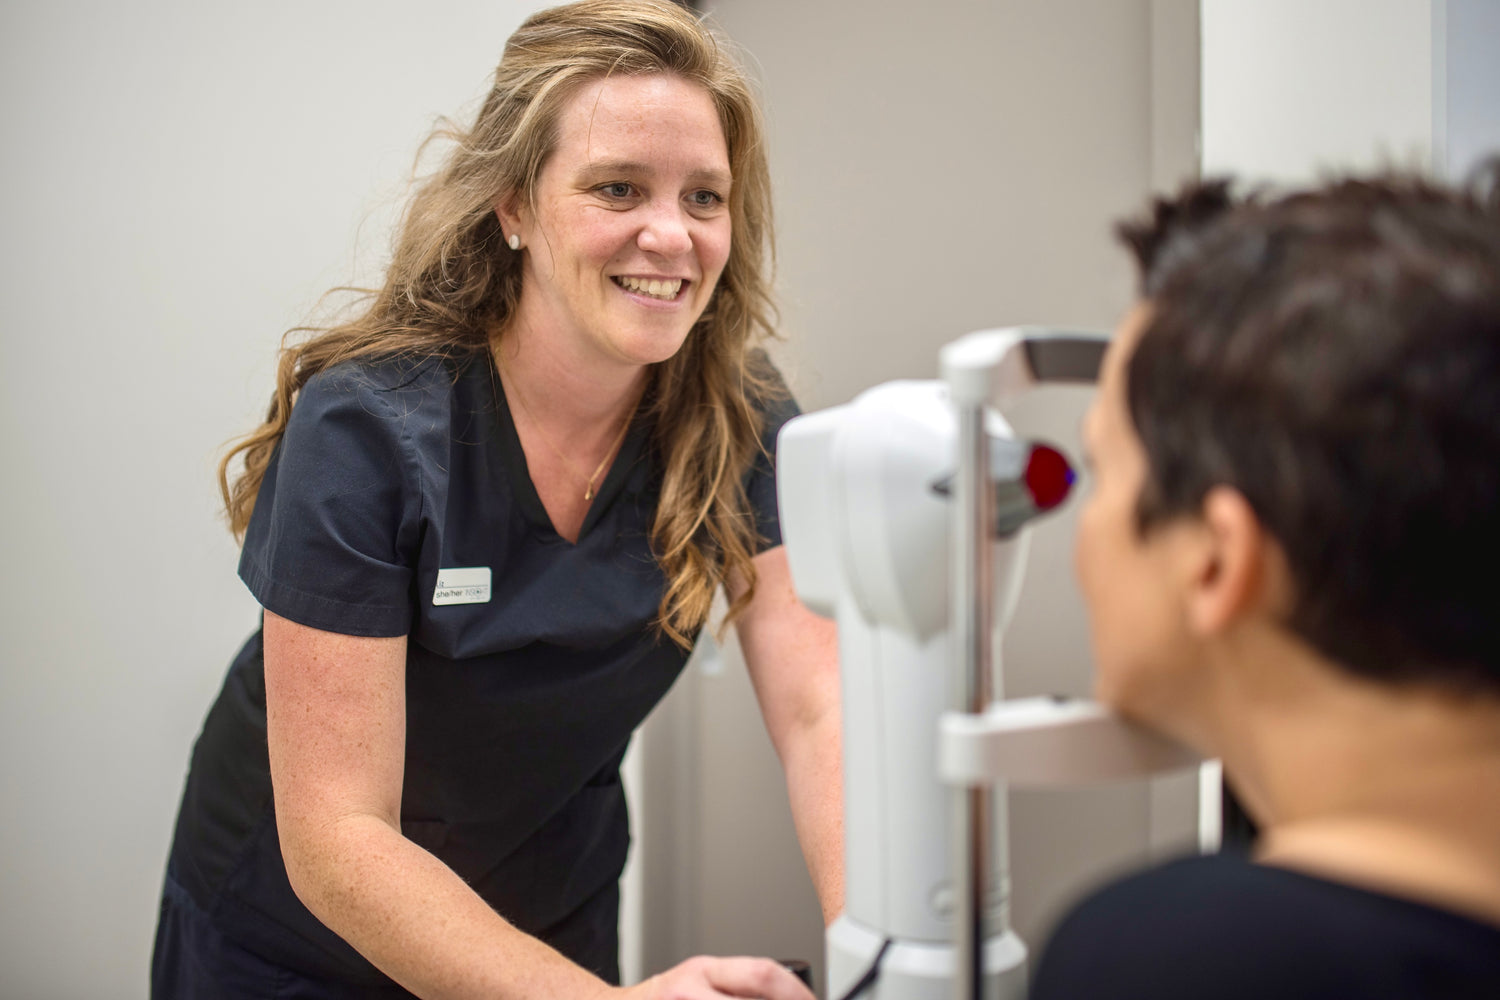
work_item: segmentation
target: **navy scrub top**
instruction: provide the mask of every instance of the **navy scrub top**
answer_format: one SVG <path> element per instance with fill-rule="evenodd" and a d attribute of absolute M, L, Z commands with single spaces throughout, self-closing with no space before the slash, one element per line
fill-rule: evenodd
<path fill-rule="evenodd" d="M 665 584 L 648 542 L 660 485 L 660 471 L 643 421 L 633 424 L 586 517 L 576 546 L 556 534 L 529 479 L 522 450 L 487 352 L 463 359 L 344 364 L 318 374 L 303 388 L 264 480 L 246 536 L 239 574 L 265 609 L 304 625 L 350 635 L 407 637 L 407 729 L 401 820 L 403 833 L 444 861 L 512 924 L 541 937 L 618 881 L 630 837 L 618 769 L 630 735 L 679 674 L 687 654 L 652 628 Z M 278 965 L 338 980 L 385 985 L 389 980 L 306 910 L 288 885 L 276 830 L 267 757 L 262 642 L 257 632 L 236 657 L 195 748 L 174 838 L 170 873 L 226 934 Z M 788 398 L 766 405 L 762 454 L 744 480 L 764 549 L 780 544 L 772 456 L 778 429 L 797 409 Z"/>
<path fill-rule="evenodd" d="M 1225 853 L 1180 859 L 1122 879 L 1088 897 L 1060 922 L 1043 953 L 1031 986 L 1030 1000 L 1267 1000 L 1494 1000 L 1500 996 L 1500 927 L 1425 903 Z"/>

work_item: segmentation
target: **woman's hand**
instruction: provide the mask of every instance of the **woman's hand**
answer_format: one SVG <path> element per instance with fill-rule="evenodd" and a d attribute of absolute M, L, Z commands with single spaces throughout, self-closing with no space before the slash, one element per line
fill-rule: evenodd
<path fill-rule="evenodd" d="M 622 989 L 617 994 L 618 1000 L 718 1000 L 725 997 L 756 998 L 763 1000 L 815 1000 L 814 995 L 794 974 L 778 963 L 769 959 L 738 957 L 725 958 L 697 956 L 635 986 Z"/>

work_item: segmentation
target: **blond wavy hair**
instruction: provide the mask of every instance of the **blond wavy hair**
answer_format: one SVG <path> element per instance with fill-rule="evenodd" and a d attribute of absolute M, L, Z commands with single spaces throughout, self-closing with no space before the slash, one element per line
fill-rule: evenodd
<path fill-rule="evenodd" d="M 733 180 L 728 203 L 733 228 L 729 257 L 709 304 L 675 357 L 654 366 L 642 405 L 651 422 L 663 478 L 651 545 L 667 579 L 656 626 L 684 648 L 706 620 L 716 587 L 732 576 L 748 584 L 725 620 L 736 618 L 754 593 L 756 522 L 741 482 L 762 449 L 760 403 L 783 391 L 757 345 L 775 332 L 776 315 L 769 288 L 774 254 L 770 185 L 761 114 L 749 82 L 726 42 L 685 8 L 666 0 L 585 0 L 533 14 L 508 40 L 492 86 L 472 128 L 446 124 L 429 137 L 453 144 L 440 168 L 418 185 L 401 222 L 383 287 L 366 291 L 354 319 L 329 327 L 305 327 L 289 332 L 279 355 L 276 385 L 264 424 L 230 445 L 218 469 L 230 529 L 242 539 L 267 469 L 301 387 L 317 372 L 354 358 L 467 358 L 486 352 L 517 309 L 521 288 L 521 255 L 506 248 L 493 206 L 503 197 L 517 195 L 534 204 L 536 178 L 557 140 L 558 119 L 570 99 L 586 83 L 610 75 L 672 74 L 703 87 L 713 99 L 726 140 Z M 231 468 L 238 457 L 244 466 L 231 483 Z"/>

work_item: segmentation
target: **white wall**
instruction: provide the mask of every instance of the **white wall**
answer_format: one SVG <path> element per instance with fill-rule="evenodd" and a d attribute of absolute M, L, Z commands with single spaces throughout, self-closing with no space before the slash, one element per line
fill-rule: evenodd
<path fill-rule="evenodd" d="M 0 619 L 0 996 L 33 999 L 144 997 L 155 910 L 171 825 L 192 740 L 233 652 L 255 625 L 256 607 L 235 577 L 236 550 L 218 519 L 213 457 L 222 442 L 251 426 L 271 391 L 273 352 L 282 331 L 304 319 L 322 291 L 351 277 L 356 242 L 378 267 L 390 215 L 418 143 L 434 119 L 478 98 L 509 33 L 536 2 L 329 0 L 229 5 L 172 0 L 54 3 L 20 0 L 0 7 L 0 123 L 7 149 L 0 171 L 4 384 L 0 397 L 0 468 L 5 469 Z"/>
<path fill-rule="evenodd" d="M 1500 5 L 1491 0 L 1273 0 L 1202 0 L 1202 155 L 1205 174 L 1230 173 L 1252 180 L 1295 185 L 1340 171 L 1367 171 L 1390 167 L 1417 169 L 1458 180 L 1485 156 L 1500 153 Z"/>
<path fill-rule="evenodd" d="M 1233 173 L 1251 180 L 1296 184 L 1338 171 L 1413 168 L 1460 180 L 1483 157 L 1500 152 L 1500 4 L 1488 0 L 1291 0 L 1202 0 L 1202 81 L 1203 169 L 1206 174 Z"/>
<path fill-rule="evenodd" d="M 1431 4 L 1425 0 L 1201 0 L 1203 161 L 1205 176 L 1229 171 L 1249 179 L 1296 183 L 1314 180 L 1330 169 L 1367 168 L 1384 165 L 1424 168 L 1432 166 L 1433 36 Z"/>

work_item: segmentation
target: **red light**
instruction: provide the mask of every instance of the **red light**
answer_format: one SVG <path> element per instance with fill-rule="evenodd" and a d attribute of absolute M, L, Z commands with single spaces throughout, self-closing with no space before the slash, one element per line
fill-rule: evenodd
<path fill-rule="evenodd" d="M 1066 498 L 1075 479 L 1074 473 L 1065 457 L 1057 450 L 1045 445 L 1034 445 L 1030 453 L 1025 474 L 1026 486 L 1038 510 L 1048 510 L 1058 505 Z"/>

